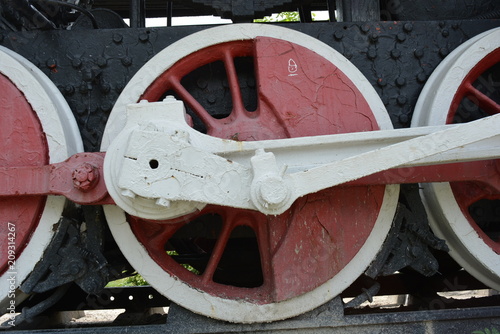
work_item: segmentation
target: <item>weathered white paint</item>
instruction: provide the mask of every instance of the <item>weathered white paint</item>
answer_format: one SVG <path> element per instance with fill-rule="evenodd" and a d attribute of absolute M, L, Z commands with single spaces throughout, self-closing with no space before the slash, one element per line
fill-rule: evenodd
<path fill-rule="evenodd" d="M 431 226 L 434 232 L 440 237 L 446 240 L 450 250 L 450 255 L 471 274 L 487 285 L 500 291 L 500 255 L 496 253 L 483 241 L 472 227 L 456 202 L 449 183 L 422 184 L 422 196 L 428 212 Z M 465 77 L 478 62 L 491 52 L 500 46 L 500 27 L 484 33 L 466 42 L 448 56 L 433 73 L 426 84 L 417 103 L 413 117 L 412 126 L 439 125 L 444 124 L 452 100 L 457 90 Z M 478 131 L 482 131 L 481 127 Z"/>
<path fill-rule="evenodd" d="M 298 297 L 278 303 L 259 305 L 243 300 L 231 300 L 219 298 L 193 288 L 166 273 L 151 259 L 143 246 L 139 243 L 130 229 L 123 211 L 116 206 L 106 206 L 105 211 L 109 226 L 114 237 L 128 261 L 159 291 L 173 301 L 194 312 L 222 320 L 245 323 L 274 321 L 295 316 L 313 309 L 336 296 L 351 284 L 370 264 L 385 240 L 395 213 L 400 186 L 395 185 L 386 187 L 383 203 L 373 230 L 362 248 L 349 264 L 337 275 L 319 287 Z M 330 47 L 307 35 L 280 27 L 268 25 L 244 24 L 219 27 L 198 32 L 179 41 L 166 48 L 145 65 L 131 80 L 120 96 L 110 116 L 101 148 L 105 152 L 111 143 L 126 125 L 126 105 L 137 102 L 140 96 L 153 80 L 180 59 L 207 46 L 236 40 L 249 39 L 259 36 L 278 38 L 300 44 L 312 50 L 330 61 L 340 68 L 364 94 L 381 129 L 391 129 L 392 125 L 383 104 L 371 85 L 350 62 Z"/>
<path fill-rule="evenodd" d="M 69 107 L 55 85 L 37 68 L 27 60 L 11 51 L 0 46 L 0 72 L 11 80 L 24 95 L 37 115 L 45 133 L 49 151 L 50 163 L 57 163 L 65 160 L 72 154 L 83 151 L 83 145 L 76 122 Z M 53 225 L 59 221 L 66 201 L 64 197 L 56 196 L 48 196 L 40 221 L 28 244 L 16 260 L 16 285 L 19 286 L 26 278 L 43 255 L 45 249 L 54 234 Z M 0 306 L 8 301 L 8 289 L 7 272 L 0 277 Z M 4 313 L 7 309 L 1 308 L 0 313 Z"/>
<path fill-rule="evenodd" d="M 169 99 L 163 102 L 133 104 L 128 106 L 128 120 L 123 131 L 117 137 L 108 150 L 105 166 L 105 180 L 111 195 L 119 206 L 130 214 L 148 219 L 169 219 L 190 213 L 206 204 L 220 205 L 257 210 L 265 214 L 280 214 L 287 210 L 297 198 L 391 168 L 482 159 L 495 159 L 500 157 L 499 144 L 500 114 L 465 124 L 353 133 L 263 141 L 239 142 L 207 136 L 191 128 L 185 121 L 183 102 Z M 136 206 L 137 201 L 148 201 L 152 204 L 143 211 L 144 206 Z M 492 139 L 478 145 L 471 145 L 485 139 Z"/>

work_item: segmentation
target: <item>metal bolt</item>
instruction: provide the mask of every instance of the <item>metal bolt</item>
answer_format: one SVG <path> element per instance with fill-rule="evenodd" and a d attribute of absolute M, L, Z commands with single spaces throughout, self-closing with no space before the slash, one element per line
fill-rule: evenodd
<path fill-rule="evenodd" d="M 72 64 L 73 68 L 77 69 L 81 67 L 82 65 L 82 60 L 79 58 L 75 58 L 72 60 Z"/>
<path fill-rule="evenodd" d="M 65 91 L 63 91 L 65 95 L 72 95 L 75 91 L 75 90 L 74 86 L 73 86 L 69 84 L 67 85 L 62 89 Z"/>
<path fill-rule="evenodd" d="M 334 37 L 337 40 L 341 40 L 344 36 L 343 32 L 340 30 L 336 31 L 335 30 Z"/>
<path fill-rule="evenodd" d="M 385 79 L 383 78 L 378 78 L 377 81 L 377 85 L 380 87 L 385 87 L 387 83 Z"/>
<path fill-rule="evenodd" d="M 110 92 L 111 90 L 111 86 L 110 84 L 106 82 L 102 82 L 101 85 L 101 92 L 104 94 L 106 94 Z"/>
<path fill-rule="evenodd" d="M 427 75 L 424 73 L 422 72 L 417 75 L 417 81 L 420 83 L 424 83 L 427 79 Z"/>
<path fill-rule="evenodd" d="M 401 87 L 405 85 L 406 83 L 406 79 L 402 77 L 398 77 L 395 82 L 397 86 Z"/>
<path fill-rule="evenodd" d="M 132 66 L 132 58 L 131 58 L 127 56 L 127 57 L 122 58 L 121 61 L 124 66 L 129 67 L 131 64 Z"/>
<path fill-rule="evenodd" d="M 101 105 L 101 110 L 107 113 L 107 112 L 111 111 L 112 107 L 112 104 L 108 102 L 103 102 Z"/>
<path fill-rule="evenodd" d="M 55 59 L 51 58 L 46 61 L 46 65 L 49 69 L 54 70 L 56 69 L 57 65 L 57 63 Z"/>
<path fill-rule="evenodd" d="M 88 191 L 92 189 L 97 185 L 99 178 L 99 173 L 98 169 L 94 166 L 88 163 L 83 163 L 74 170 L 72 174 L 72 178 L 74 187 L 79 190 L 83 192 Z"/>
<path fill-rule="evenodd" d="M 113 42 L 115 42 L 117 44 L 121 43 L 123 39 L 123 36 L 120 34 L 113 34 Z"/>
<path fill-rule="evenodd" d="M 407 32 L 411 32 L 413 29 L 413 25 L 410 23 L 405 23 L 403 27 L 404 31 Z"/>
<path fill-rule="evenodd" d="M 101 68 L 105 67 L 107 64 L 107 59 L 103 57 L 98 57 L 96 63 L 97 61 L 97 65 Z"/>
<path fill-rule="evenodd" d="M 145 41 L 146 43 L 149 39 L 149 35 L 146 33 L 141 33 L 139 36 L 139 40 L 144 43 Z"/>
<path fill-rule="evenodd" d="M 406 35 L 403 33 L 398 33 L 396 37 L 399 42 L 404 42 L 406 39 Z"/>
<path fill-rule="evenodd" d="M 374 43 L 376 43 L 377 42 L 379 37 L 377 33 L 371 33 L 369 37 L 371 42 Z"/>
<path fill-rule="evenodd" d="M 367 57 L 371 60 L 375 59 L 377 57 L 377 53 L 376 50 L 371 49 L 371 51 L 370 49 L 367 53 Z"/>
<path fill-rule="evenodd" d="M 416 49 L 414 52 L 414 56 L 419 59 L 423 57 L 424 53 L 425 52 L 421 49 Z"/>
<path fill-rule="evenodd" d="M 402 106 L 407 103 L 407 97 L 405 95 L 401 95 L 397 97 L 397 103 Z"/>
<path fill-rule="evenodd" d="M 399 122 L 404 125 L 405 124 L 409 121 L 409 116 L 406 114 L 403 113 L 399 115 Z"/>
<path fill-rule="evenodd" d="M 440 48 L 439 51 L 439 55 L 444 58 L 445 57 L 449 54 L 449 52 L 447 48 Z"/>
<path fill-rule="evenodd" d="M 397 49 L 393 49 L 391 52 L 391 57 L 394 59 L 398 59 L 401 55 L 401 51 Z"/>

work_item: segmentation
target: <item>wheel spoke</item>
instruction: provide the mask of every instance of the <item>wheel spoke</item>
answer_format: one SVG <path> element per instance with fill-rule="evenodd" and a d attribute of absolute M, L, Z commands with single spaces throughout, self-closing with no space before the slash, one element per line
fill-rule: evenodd
<path fill-rule="evenodd" d="M 267 220 L 267 218 L 259 214 L 254 214 L 252 218 L 253 218 L 253 228 L 256 234 L 261 262 L 261 267 L 263 278 L 264 285 L 271 291 L 275 290 L 274 289 L 274 279 L 272 261 L 272 250 L 270 238 L 270 230 L 271 226 Z"/>
<path fill-rule="evenodd" d="M 172 88 L 178 95 L 180 99 L 184 101 L 191 109 L 201 120 L 207 128 L 208 133 L 209 132 L 218 126 L 218 121 L 209 114 L 206 110 L 183 86 L 178 79 L 174 78 L 170 78 L 170 84 Z"/>
<path fill-rule="evenodd" d="M 490 115 L 492 115 L 500 113 L 500 105 L 496 103 L 496 102 L 486 95 L 473 86 L 470 82 L 465 82 L 466 95 L 469 99 L 471 101 L 479 107 Z"/>
<path fill-rule="evenodd" d="M 213 281 L 213 277 L 219 263 L 221 259 L 232 231 L 235 226 L 235 219 L 234 214 L 228 213 L 224 220 L 223 227 L 218 238 L 209 260 L 207 266 L 202 275 L 202 281 L 204 285 L 209 284 Z"/>
<path fill-rule="evenodd" d="M 240 116 L 245 113 L 245 108 L 243 104 L 243 101 L 237 73 L 236 68 L 234 62 L 234 58 L 229 48 L 225 48 L 223 57 L 225 68 L 227 76 L 233 104 L 233 109 L 232 111 L 236 117 Z"/>

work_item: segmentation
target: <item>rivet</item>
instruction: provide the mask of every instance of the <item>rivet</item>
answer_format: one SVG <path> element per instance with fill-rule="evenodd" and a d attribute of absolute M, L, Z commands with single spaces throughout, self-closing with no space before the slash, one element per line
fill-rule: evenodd
<path fill-rule="evenodd" d="M 424 51 L 421 49 L 416 49 L 414 52 L 414 56 L 419 59 L 420 58 L 422 58 L 424 54 Z"/>
<path fill-rule="evenodd" d="M 398 33 L 396 37 L 399 42 L 404 42 L 406 39 L 406 35 L 403 33 Z"/>
<path fill-rule="evenodd" d="M 413 30 L 413 26 L 412 24 L 408 22 L 409 23 L 405 23 L 403 27 L 404 31 L 409 32 L 411 32 Z"/>
<path fill-rule="evenodd" d="M 409 120 L 409 116 L 407 114 L 401 113 L 403 114 L 400 114 L 398 118 L 399 118 L 399 122 L 402 124 L 406 124 Z"/>
<path fill-rule="evenodd" d="M 444 58 L 445 57 L 449 54 L 449 52 L 447 48 L 440 48 L 439 51 L 439 55 Z"/>
<path fill-rule="evenodd" d="M 370 29 L 370 26 L 367 24 L 363 24 L 360 28 L 362 32 L 366 34 Z"/>
<path fill-rule="evenodd" d="M 53 70 L 54 69 L 57 67 L 57 63 L 55 59 L 54 58 L 50 58 L 46 61 L 46 65 L 48 68 Z"/>
<path fill-rule="evenodd" d="M 397 49 L 393 49 L 391 52 L 391 57 L 394 59 L 398 59 L 401 55 L 401 51 Z"/>
<path fill-rule="evenodd" d="M 123 36 L 120 34 L 115 33 L 114 35 L 113 33 L 113 42 L 115 42 L 117 44 L 121 43 L 123 39 Z"/>
<path fill-rule="evenodd" d="M 82 79 L 87 82 L 91 82 L 94 78 L 94 74 L 93 76 L 92 70 L 88 69 L 84 69 L 82 72 Z"/>
<path fill-rule="evenodd" d="M 371 33 L 369 37 L 372 43 L 376 43 L 377 42 L 379 37 L 377 33 Z"/>
<path fill-rule="evenodd" d="M 377 81 L 377 85 L 380 87 L 385 87 L 387 83 L 385 79 L 383 78 L 378 78 Z"/>
<path fill-rule="evenodd" d="M 344 36 L 343 32 L 340 30 L 336 31 L 334 33 L 334 38 L 337 40 L 341 40 Z"/>
<path fill-rule="evenodd" d="M 109 112 L 112 108 L 112 104 L 109 102 L 103 102 L 100 107 L 102 111 L 107 112 Z"/>
<path fill-rule="evenodd" d="M 395 81 L 396 85 L 400 87 L 404 86 L 406 83 L 406 79 L 402 77 L 398 77 Z"/>
<path fill-rule="evenodd" d="M 119 83 L 117 84 L 116 85 L 115 90 L 117 93 L 121 93 L 122 92 L 124 88 L 124 84 L 123 83 Z"/>
<path fill-rule="evenodd" d="M 407 97 L 405 95 L 401 95 L 397 97 L 397 103 L 401 106 L 403 106 L 407 101 Z"/>
<path fill-rule="evenodd" d="M 86 83 L 82 83 L 79 88 L 80 93 L 85 94 L 89 91 L 88 87 Z"/>
<path fill-rule="evenodd" d="M 144 43 L 145 41 L 146 43 L 149 39 L 149 35 L 146 33 L 141 33 L 139 36 L 139 40 Z"/>
<path fill-rule="evenodd" d="M 441 34 L 442 34 L 443 37 L 448 37 L 449 35 L 449 31 L 447 30 L 443 30 Z"/>
<path fill-rule="evenodd" d="M 209 94 L 207 97 L 207 101 L 212 104 L 215 103 L 216 100 L 216 96 L 213 94 Z"/>
<path fill-rule="evenodd" d="M 439 28 L 440 26 L 442 28 L 446 25 L 444 21 L 440 21 L 442 22 L 439 22 L 438 26 L 439 24 Z"/>
<path fill-rule="evenodd" d="M 376 58 L 377 57 L 377 53 L 376 50 L 372 49 L 367 52 L 367 57 L 372 60 Z"/>
<path fill-rule="evenodd" d="M 197 86 L 201 89 L 205 89 L 208 85 L 208 81 L 206 79 L 202 78 L 198 78 L 197 82 L 196 80 Z"/>
<path fill-rule="evenodd" d="M 67 95 L 71 95 L 73 94 L 75 90 L 74 86 L 73 86 L 69 84 L 64 87 L 64 94 Z"/>
<path fill-rule="evenodd" d="M 121 61 L 124 66 L 128 67 L 132 65 L 132 58 L 131 58 L 127 56 L 127 57 L 122 58 Z"/>
<path fill-rule="evenodd" d="M 107 59 L 103 57 L 98 57 L 97 60 L 97 65 L 101 68 L 105 67 L 107 64 Z"/>
<path fill-rule="evenodd" d="M 79 58 L 74 58 L 72 61 L 72 67 L 76 69 L 80 68 L 82 65 L 82 60 Z"/>
<path fill-rule="evenodd" d="M 428 76 L 424 73 L 422 72 L 418 74 L 416 78 L 419 83 L 424 83 L 426 81 L 427 77 Z"/>
<path fill-rule="evenodd" d="M 110 84 L 106 82 L 102 82 L 101 85 L 101 92 L 104 94 L 108 94 L 110 92 L 111 88 Z"/>

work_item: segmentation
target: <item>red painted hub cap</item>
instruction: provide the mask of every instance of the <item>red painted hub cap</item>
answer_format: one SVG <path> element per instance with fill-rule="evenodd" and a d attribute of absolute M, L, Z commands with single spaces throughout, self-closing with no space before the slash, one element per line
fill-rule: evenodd
<path fill-rule="evenodd" d="M 483 165 L 490 169 L 492 173 L 485 173 L 493 177 L 484 178 L 480 181 L 458 182 L 451 183 L 452 190 L 459 207 L 470 223 L 487 245 L 498 254 L 500 254 L 500 223 L 497 210 L 498 204 L 494 202 L 500 200 L 500 194 L 494 185 L 498 184 L 500 161 L 485 161 Z M 471 117 L 467 121 L 500 113 L 500 100 L 497 86 L 500 81 L 500 49 L 496 49 L 485 57 L 468 73 L 455 95 L 448 113 L 447 123 L 453 123 L 465 121 L 463 115 Z"/>
<path fill-rule="evenodd" d="M 260 304 L 282 301 L 315 289 L 339 273 L 355 256 L 371 232 L 383 201 L 385 186 L 362 186 L 356 187 L 337 187 L 306 196 L 296 201 L 290 210 L 279 216 L 266 216 L 257 212 L 208 205 L 203 211 L 166 224 L 133 218 L 129 219 L 133 232 L 151 256 L 165 271 L 195 288 L 223 298 L 242 299 Z M 151 101 L 161 100 L 166 94 L 174 94 L 185 102 L 195 117 L 202 121 L 208 135 L 235 140 L 257 140 L 377 130 L 378 125 L 363 95 L 345 74 L 328 61 L 312 51 L 293 43 L 271 38 L 260 37 L 253 40 L 229 42 L 200 50 L 182 59 L 164 73 L 146 90 L 141 98 Z M 214 118 L 182 83 L 183 77 L 213 62 L 223 62 L 232 106 L 229 115 Z M 241 95 L 239 74 L 234 64 L 239 57 L 252 57 L 256 88 L 256 110 L 247 111 Z"/>
<path fill-rule="evenodd" d="M 4 167 L 25 166 L 40 166 L 48 164 L 48 150 L 44 134 L 37 116 L 24 96 L 8 78 L 0 74 L 0 132 L 0 166 Z M 20 255 L 23 249 L 28 242 L 39 221 L 45 202 L 45 197 L 30 197 L 0 198 L 0 245 L 0 275 L 8 269 L 9 259 L 9 250 L 15 251 L 16 259 Z"/>

